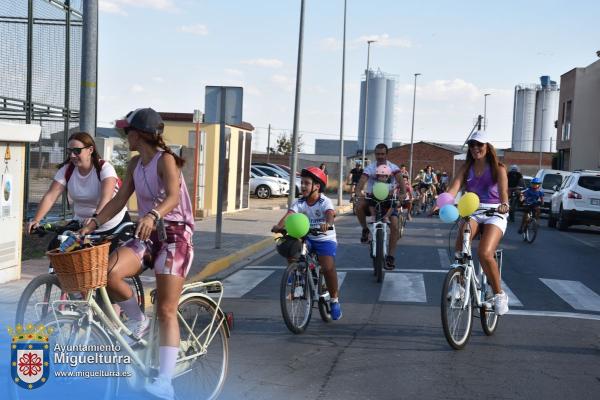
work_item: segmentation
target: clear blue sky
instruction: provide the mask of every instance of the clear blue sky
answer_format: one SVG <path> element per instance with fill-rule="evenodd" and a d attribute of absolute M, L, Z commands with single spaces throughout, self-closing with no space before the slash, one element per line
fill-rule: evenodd
<path fill-rule="evenodd" d="M 348 0 L 345 123 L 345 138 L 357 138 L 359 81 L 366 65 L 366 38 L 380 39 L 371 51 L 371 66 L 397 76 L 399 89 L 396 101 L 395 140 L 410 140 L 413 73 L 419 72 L 415 129 L 415 139 L 456 143 L 463 141 L 477 114 L 483 113 L 483 94 L 488 92 L 488 128 L 498 147 L 510 147 L 514 85 L 521 83 L 537 83 L 540 75 L 549 75 L 559 83 L 560 75 L 576 67 L 584 67 L 597 60 L 595 53 L 600 47 L 597 17 L 600 13 L 600 2 L 591 0 L 463 1 L 420 1 Z M 204 86 L 209 85 L 237 85 L 245 87 L 244 119 L 256 126 L 255 150 L 266 149 L 266 126 L 270 123 L 276 128 L 292 130 L 300 0 L 217 1 L 197 0 L 100 0 L 99 123 L 107 124 L 136 107 L 149 106 L 161 111 L 190 112 L 195 108 L 204 109 Z M 343 0 L 306 0 L 304 55 L 300 127 L 310 152 L 315 137 L 339 139 L 343 5 Z"/>

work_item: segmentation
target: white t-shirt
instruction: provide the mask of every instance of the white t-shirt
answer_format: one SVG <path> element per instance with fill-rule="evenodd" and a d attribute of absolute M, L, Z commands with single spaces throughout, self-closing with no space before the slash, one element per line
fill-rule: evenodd
<path fill-rule="evenodd" d="M 68 182 L 68 195 L 72 203 L 74 219 L 82 221 L 93 216 L 92 215 L 96 212 L 96 208 L 101 196 L 101 183 L 98 179 L 98 175 L 95 168 L 92 168 L 88 174 L 83 177 L 76 166 Z M 128 209 L 124 208 L 110 220 L 103 224 L 97 231 L 104 231 L 109 230 L 117 226 L 122 220 L 127 210 Z M 116 172 L 113 166 L 108 162 L 104 162 L 100 174 L 101 181 L 111 177 L 117 178 Z M 65 174 L 69 164 L 67 164 L 57 171 L 54 180 L 64 186 L 67 185 Z"/>
<path fill-rule="evenodd" d="M 329 210 L 336 212 L 330 199 L 321 193 L 319 200 L 311 206 L 307 203 L 306 199 L 302 198 L 295 200 L 290 209 L 293 212 L 305 214 L 309 220 L 311 228 L 319 228 L 321 224 L 326 223 L 326 212 Z M 311 235 L 307 236 L 313 241 L 331 241 L 336 242 L 336 235 L 335 230 L 327 230 L 324 234 L 316 236 Z"/>
<path fill-rule="evenodd" d="M 372 189 L 375 182 L 377 181 L 376 170 L 378 166 L 376 163 L 372 163 L 365 168 L 363 174 L 368 176 L 367 186 L 366 191 L 368 193 L 372 193 Z M 392 174 L 397 173 L 401 169 L 396 165 L 387 160 L 387 166 L 392 170 Z M 394 175 L 393 174 L 390 182 L 394 184 L 396 183 Z"/>

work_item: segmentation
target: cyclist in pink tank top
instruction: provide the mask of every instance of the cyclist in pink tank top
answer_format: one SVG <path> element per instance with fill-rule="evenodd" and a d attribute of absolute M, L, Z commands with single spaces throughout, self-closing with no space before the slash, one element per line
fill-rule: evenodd
<path fill-rule="evenodd" d="M 499 243 L 502 238 L 507 225 L 506 214 L 509 210 L 508 201 L 508 180 L 505 166 L 498 161 L 494 147 L 490 144 L 486 132 L 478 131 L 471 136 L 468 142 L 469 147 L 465 164 L 459 170 L 447 191 L 454 197 L 461 189 L 467 192 L 474 192 L 480 197 L 480 208 L 496 208 L 499 214 L 488 216 L 482 214 L 476 215 L 470 220 L 471 228 L 471 239 L 482 231 L 480 242 L 478 248 L 478 257 L 495 294 L 494 300 L 496 313 L 500 315 L 508 313 L 508 296 L 502 289 L 498 266 L 494 256 Z M 462 233 L 465 225 L 461 222 L 459 229 L 461 233 L 457 235 L 456 250 L 460 251 L 462 247 Z"/>
<path fill-rule="evenodd" d="M 159 114 L 150 108 L 131 111 L 124 120 L 117 120 L 116 127 L 125 131 L 131 151 L 136 151 L 140 154 L 132 158 L 129 164 L 123 186 L 118 193 L 87 226 L 83 228 L 82 233 L 90 232 L 108 220 L 122 208 L 132 194 L 136 194 L 139 217 L 137 221 L 136 237 L 127 242 L 110 256 L 107 288 L 113 299 L 117 300 L 129 319 L 128 326 L 139 339 L 148 331 L 149 321 L 140 310 L 130 286 L 123 280 L 140 272 L 141 261 L 145 252 L 150 252 L 153 257 L 157 288 L 159 332 L 160 341 L 159 354 L 159 377 L 145 389 L 156 397 L 168 399 L 175 397 L 171 381 L 174 373 L 179 347 L 180 333 L 177 316 L 177 308 L 183 285 L 193 259 L 192 235 L 194 230 L 194 221 L 190 199 L 181 170 L 184 160 L 173 153 L 163 140 L 162 135 L 164 125 Z"/>

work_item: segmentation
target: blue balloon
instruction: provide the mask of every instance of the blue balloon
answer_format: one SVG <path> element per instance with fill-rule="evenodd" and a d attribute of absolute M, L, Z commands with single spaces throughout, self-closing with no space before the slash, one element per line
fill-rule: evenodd
<path fill-rule="evenodd" d="M 451 205 L 453 204 L 448 204 L 441 208 L 439 214 L 441 220 L 446 223 L 451 223 L 457 220 L 459 216 L 459 212 L 455 205 Z"/>

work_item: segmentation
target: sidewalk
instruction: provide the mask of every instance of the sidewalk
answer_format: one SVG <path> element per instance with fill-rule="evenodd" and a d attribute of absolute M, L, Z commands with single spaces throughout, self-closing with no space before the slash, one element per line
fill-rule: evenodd
<path fill-rule="evenodd" d="M 283 209 L 274 209 L 270 206 L 263 210 L 261 203 L 251 201 L 252 209 L 223 215 L 221 249 L 215 249 L 216 218 L 212 217 L 200 221 L 196 221 L 193 239 L 194 247 L 194 260 L 186 281 L 196 281 L 222 275 L 222 272 L 237 265 L 249 263 L 275 249 L 273 236 L 270 232 L 271 227 L 279 221 L 285 212 L 285 198 L 278 207 Z M 47 258 L 40 258 L 22 261 L 22 278 L 18 280 L 0 284 L 0 308 L 10 307 L 14 309 L 23 290 L 33 277 L 47 272 L 48 262 Z M 146 295 L 155 287 L 154 273 L 150 270 L 143 274 L 142 278 Z M 352 209 L 346 200 L 343 206 L 337 208 L 337 213 L 342 214 Z"/>

